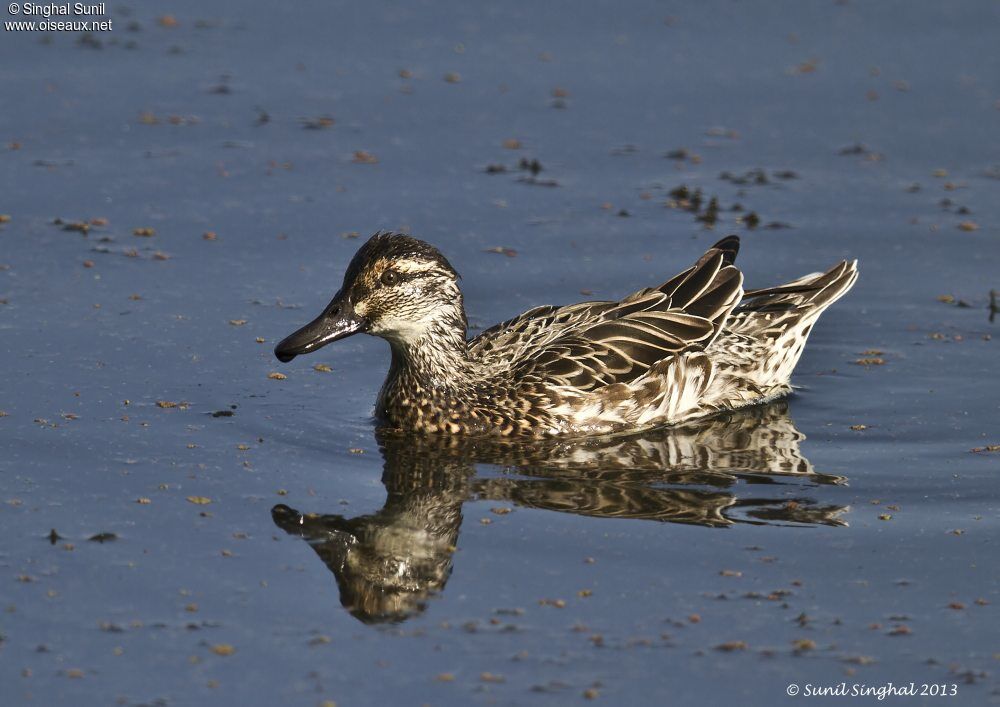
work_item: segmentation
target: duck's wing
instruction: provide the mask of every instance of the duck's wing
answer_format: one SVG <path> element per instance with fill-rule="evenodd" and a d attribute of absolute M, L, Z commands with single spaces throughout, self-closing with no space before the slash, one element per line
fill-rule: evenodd
<path fill-rule="evenodd" d="M 644 289 L 617 303 L 585 303 L 582 310 L 574 310 L 573 325 L 559 327 L 560 331 L 546 340 L 539 338 L 538 345 L 524 352 L 515 366 L 517 378 L 571 388 L 581 392 L 616 383 L 629 383 L 648 371 L 654 364 L 682 353 L 704 350 L 718 334 L 727 318 L 743 296 L 742 274 L 733 264 L 739 240 L 730 236 L 710 249 L 695 265 L 657 288 Z M 558 322 L 561 309 L 541 315 Z"/>
<path fill-rule="evenodd" d="M 619 303 L 610 301 L 592 301 L 563 306 L 542 306 L 531 309 L 516 317 L 497 324 L 484 331 L 469 342 L 469 352 L 472 357 L 493 363 L 499 363 L 505 360 L 509 363 L 513 363 L 557 340 L 569 331 L 573 331 L 584 325 L 600 320 L 603 314 Z"/>
<path fill-rule="evenodd" d="M 564 306 L 550 305 L 535 307 L 515 317 L 488 328 L 468 342 L 470 355 L 481 360 L 499 363 L 505 359 L 511 362 L 518 361 L 573 333 L 578 333 L 589 326 L 615 320 L 631 311 L 640 311 L 644 308 L 659 309 L 664 303 L 664 296 L 669 299 L 667 306 L 683 307 L 686 300 L 694 299 L 704 284 L 704 279 L 713 275 L 714 260 L 721 254 L 723 262 L 714 275 L 726 265 L 732 265 L 739 250 L 739 239 L 735 236 L 729 236 L 714 244 L 697 263 L 657 288 L 648 288 L 637 292 L 622 301 L 587 301 Z"/>

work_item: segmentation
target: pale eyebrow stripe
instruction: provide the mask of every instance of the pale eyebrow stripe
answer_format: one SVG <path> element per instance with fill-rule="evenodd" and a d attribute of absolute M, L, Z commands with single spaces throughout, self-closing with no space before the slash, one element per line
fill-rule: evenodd
<path fill-rule="evenodd" d="M 435 268 L 435 263 L 407 260 L 402 260 L 389 264 L 387 262 L 386 267 L 390 267 L 404 274 L 416 274 L 429 272 Z"/>

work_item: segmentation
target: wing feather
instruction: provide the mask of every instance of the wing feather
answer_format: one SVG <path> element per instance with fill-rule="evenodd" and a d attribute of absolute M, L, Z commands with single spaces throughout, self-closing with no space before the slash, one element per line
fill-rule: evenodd
<path fill-rule="evenodd" d="M 701 351 L 717 336 L 724 322 L 743 296 L 742 275 L 733 264 L 739 245 L 737 237 L 727 237 L 711 248 L 696 264 L 657 288 L 640 290 L 617 302 L 587 302 L 565 307 L 540 307 L 486 331 L 469 344 L 472 354 L 500 362 L 501 354 L 512 364 L 514 374 L 527 380 L 571 387 L 581 393 L 610 385 L 634 381 L 657 363 L 685 353 Z"/>

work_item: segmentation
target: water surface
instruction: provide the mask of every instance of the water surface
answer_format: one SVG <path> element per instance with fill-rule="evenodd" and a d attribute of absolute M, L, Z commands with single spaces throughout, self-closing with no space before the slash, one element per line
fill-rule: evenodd
<path fill-rule="evenodd" d="M 773 4 L 513 3 L 490 9 L 467 3 L 299 3 L 293 9 L 231 1 L 115 5 L 110 35 L 4 33 L 0 48 L 0 215 L 0 348 L 4 377 L 0 392 L 0 587 L 0 679 L 6 704 L 551 704 L 778 703 L 789 685 L 955 683 L 955 704 L 998 702 L 998 464 L 997 327 L 989 292 L 1000 289 L 1000 68 L 995 47 L 1000 11 L 994 2 Z M 283 367 L 270 356 L 274 343 L 316 314 L 334 292 L 360 239 L 379 229 L 403 229 L 438 245 L 462 274 L 470 320 L 480 329 L 535 305 L 620 296 L 671 277 L 729 231 L 744 237 L 740 261 L 751 288 L 778 283 L 850 258 L 860 259 L 860 282 L 814 329 L 788 401 L 676 431 L 540 447 L 421 443 L 377 436 L 368 416 L 389 360 L 385 342 L 357 336 Z M 721 204 L 713 229 L 669 195 L 681 185 Z"/>

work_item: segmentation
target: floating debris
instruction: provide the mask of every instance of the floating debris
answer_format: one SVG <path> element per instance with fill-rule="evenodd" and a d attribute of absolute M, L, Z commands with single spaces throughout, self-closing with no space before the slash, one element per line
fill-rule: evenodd
<path fill-rule="evenodd" d="M 538 179 L 532 176 L 526 176 L 524 177 L 520 177 L 517 181 L 521 183 L 545 187 L 558 187 L 559 185 L 558 181 L 554 179 Z"/>
<path fill-rule="evenodd" d="M 527 158 L 522 158 L 518 164 L 518 169 L 525 171 L 529 171 L 534 177 L 544 169 L 537 159 L 528 160 Z"/>
<path fill-rule="evenodd" d="M 854 364 L 868 367 L 871 366 L 880 366 L 885 364 L 886 362 L 884 358 L 874 356 L 872 357 L 867 357 L 858 359 L 853 362 Z"/>
<path fill-rule="evenodd" d="M 817 71 L 820 63 L 820 59 L 813 57 L 798 64 L 788 69 L 788 75 L 804 75 L 813 73 Z"/>
<path fill-rule="evenodd" d="M 711 227 L 715 225 L 718 219 L 719 207 L 718 201 L 716 197 L 712 197 L 709 202 L 704 212 L 697 216 L 697 220 L 703 223 L 708 227 Z"/>
<path fill-rule="evenodd" d="M 299 118 L 304 129 L 313 130 L 322 130 L 332 127 L 335 123 L 335 119 L 327 115 L 321 115 L 323 116 Z"/>
<path fill-rule="evenodd" d="M 227 95 L 233 93 L 232 88 L 229 83 L 232 77 L 223 74 L 220 78 L 218 83 L 208 89 L 208 93 L 218 95 Z"/>
<path fill-rule="evenodd" d="M 845 147 L 839 150 L 839 154 L 843 156 L 864 156 L 873 161 L 878 161 L 882 158 L 881 154 L 874 151 L 862 143 L 857 143 Z M 873 159 L 872 155 L 877 157 Z"/>
<path fill-rule="evenodd" d="M 815 650 L 817 646 L 816 642 L 810 639 L 804 638 L 802 639 L 796 639 L 792 641 L 793 651 L 799 653 Z"/>
<path fill-rule="evenodd" d="M 669 196 L 678 201 L 688 201 L 691 195 L 687 185 L 681 185 L 668 192 Z"/>
<path fill-rule="evenodd" d="M 379 161 L 375 155 L 365 150 L 358 150 L 353 153 L 351 162 L 358 164 L 377 164 Z"/>
<path fill-rule="evenodd" d="M 709 127 L 705 132 L 705 135 L 711 137 L 721 137 L 735 140 L 739 138 L 739 133 L 735 130 L 721 126 Z"/>
<path fill-rule="evenodd" d="M 748 644 L 744 641 L 731 641 L 716 645 L 714 649 L 724 652 L 744 651 L 748 649 Z"/>
<path fill-rule="evenodd" d="M 78 232 L 85 234 L 88 234 L 91 229 L 91 225 L 86 222 L 62 222 L 58 219 L 53 223 L 61 223 L 63 231 Z"/>
<path fill-rule="evenodd" d="M 875 658 L 864 655 L 859 655 L 855 656 L 849 656 L 843 659 L 843 662 L 852 664 L 865 666 L 874 664 L 877 662 Z"/>
<path fill-rule="evenodd" d="M 720 173 L 719 180 L 727 181 L 735 185 L 747 185 L 751 184 L 758 185 L 765 185 L 770 183 L 766 173 L 762 168 L 756 168 L 748 171 L 742 175 L 735 175 L 727 171 Z"/>
<path fill-rule="evenodd" d="M 497 246 L 483 250 L 485 251 L 483 252 L 499 254 L 512 258 L 517 256 L 518 254 L 516 250 L 511 248 Z"/>

